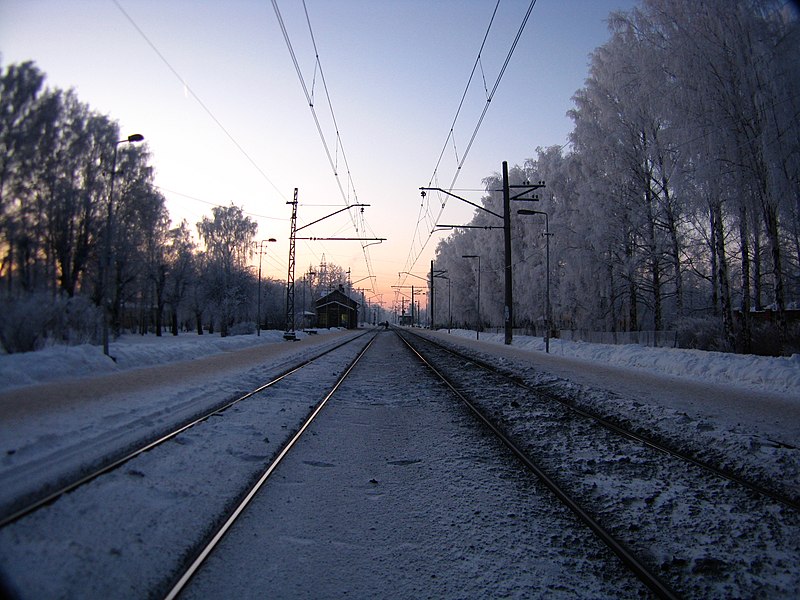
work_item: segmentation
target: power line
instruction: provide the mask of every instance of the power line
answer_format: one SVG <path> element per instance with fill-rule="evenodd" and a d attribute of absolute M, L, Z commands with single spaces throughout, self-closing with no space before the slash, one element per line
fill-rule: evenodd
<path fill-rule="evenodd" d="M 273 8 L 310 110 L 320 138 L 345 206 L 349 207 L 358 203 L 358 199 L 351 173 L 346 157 L 334 111 L 321 63 L 317 46 L 305 0 L 303 6 L 310 35 L 315 55 L 315 70 L 312 85 L 316 80 L 316 74 L 318 69 L 330 112 L 336 136 L 335 159 L 332 155 L 315 107 L 313 95 L 313 86 L 310 93 L 306 83 L 288 32 L 276 0 L 272 0 Z M 366 225 L 362 212 L 358 218 L 348 211 L 353 226 L 356 232 L 365 230 Z M 344 164 L 347 177 L 347 193 L 343 188 L 338 167 L 338 158 L 340 150 Z M 362 243 L 362 250 L 367 268 L 373 283 L 374 278 L 367 244 Z M 349 194 L 352 189 L 354 202 L 350 202 Z"/>
<path fill-rule="evenodd" d="M 139 34 L 184 87 L 184 88 L 198 103 L 207 114 L 251 164 L 284 200 L 287 199 L 264 171 L 245 150 L 196 93 L 192 89 L 186 81 L 171 64 L 117 0 L 112 0 L 120 11 Z"/>
<path fill-rule="evenodd" d="M 227 207 L 227 205 L 216 202 L 206 200 L 183 193 L 172 190 L 156 185 L 155 188 L 163 192 L 174 195 L 180 196 L 187 199 L 215 207 L 223 208 Z M 243 214 L 250 216 L 269 220 L 282 221 L 287 221 L 290 219 L 284 218 L 272 217 L 242 210 Z"/>
<path fill-rule="evenodd" d="M 449 189 L 453 188 L 459 176 L 463 165 L 475 140 L 492 101 L 536 3 L 536 0 L 531 0 L 530 4 L 505 59 L 492 88 L 488 95 L 482 112 L 471 135 L 470 140 L 458 162 L 456 171 L 450 184 Z M 454 128 L 473 78 L 479 64 L 483 73 L 481 58 L 482 53 L 499 4 L 499 0 L 493 13 L 474 65 L 454 119 L 431 178 L 428 187 L 433 187 L 432 183 L 438 178 L 438 170 L 443 155 L 454 133 Z M 424 218 L 418 218 L 417 226 L 412 239 L 412 243 L 406 263 L 405 271 L 412 271 L 414 266 L 432 238 L 436 223 L 442 215 L 447 203 L 447 196 L 441 202 L 438 214 L 432 221 L 434 226 L 430 228 L 425 241 L 421 243 L 419 251 L 414 256 L 414 244 L 419 233 L 419 224 Z M 424 207 L 427 216 L 431 215 L 429 204 L 422 202 L 420 209 L 420 216 Z"/>
<path fill-rule="evenodd" d="M 445 153 L 451 140 L 455 151 L 455 145 L 454 130 L 464 104 L 478 66 L 501 1 L 497 0 L 477 55 L 448 133 L 441 150 L 427 187 L 432 187 L 432 182 L 437 179 L 438 170 Z M 420 223 L 427 220 L 429 226 L 425 228 L 429 233 L 433 228 L 429 224 L 436 221 L 432 217 L 429 204 L 421 201 L 414 233 L 412 235 L 412 243 L 406 263 L 406 271 L 412 270 L 414 265 L 425 248 L 431 235 L 430 233 L 427 239 L 422 245 L 413 261 L 411 259 L 415 252 L 414 244 L 420 234 Z M 456 151 L 456 159 L 458 162 L 458 156 Z"/>
<path fill-rule="evenodd" d="M 457 109 L 447 137 L 443 145 L 438 159 L 434 168 L 433 173 L 429 182 L 429 188 L 435 177 L 442 159 L 447 149 L 449 142 L 454 136 L 454 129 L 462 109 L 476 71 L 481 59 L 482 54 L 492 26 L 501 0 L 497 1 L 482 41 L 480 48 Z"/>

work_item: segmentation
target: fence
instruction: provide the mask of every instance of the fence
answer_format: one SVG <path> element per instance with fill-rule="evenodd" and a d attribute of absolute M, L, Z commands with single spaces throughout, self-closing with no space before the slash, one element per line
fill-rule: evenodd
<path fill-rule="evenodd" d="M 560 339 L 564 341 L 581 342 L 615 345 L 626 345 L 631 344 L 652 347 L 678 348 L 678 331 L 648 331 L 614 332 L 562 329 L 555 333 L 552 339 Z M 513 335 L 524 335 L 536 337 L 541 337 L 545 334 L 543 328 L 513 328 Z M 501 334 L 505 331 L 503 327 L 489 326 L 482 330 L 487 333 Z"/>
<path fill-rule="evenodd" d="M 644 346 L 674 348 L 678 347 L 678 336 L 677 331 L 643 331 L 613 332 L 578 330 L 559 330 L 559 339 L 576 342 L 581 341 L 591 343 L 618 345 L 634 344 Z"/>

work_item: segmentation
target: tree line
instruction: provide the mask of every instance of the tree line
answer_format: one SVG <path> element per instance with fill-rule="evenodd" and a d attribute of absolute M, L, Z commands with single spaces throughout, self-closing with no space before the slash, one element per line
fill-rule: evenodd
<path fill-rule="evenodd" d="M 510 171 L 511 184 L 544 180 L 547 185 L 534 209 L 548 213 L 550 229 L 552 326 L 559 328 L 623 331 L 678 329 L 686 345 L 743 352 L 786 353 L 800 350 L 796 317 L 800 293 L 800 37 L 797 14 L 791 6 L 777 0 L 646 0 L 629 12 L 613 13 L 609 19 L 610 40 L 592 54 L 588 77 L 573 97 L 571 147 L 537 148 L 536 156 Z M 455 291 L 451 310 L 465 322 L 475 322 L 475 263 L 461 256 L 482 253 L 481 323 L 502 324 L 503 265 L 502 234 L 493 230 L 460 229 L 438 245 L 436 267 L 448 271 Z M 512 206 L 514 298 L 517 324 L 541 327 L 546 323 L 544 216 L 519 216 L 514 209 L 532 206 Z M 502 212 L 502 195 L 489 190 L 481 202 L 490 210 Z M 494 225 L 490 216 L 476 210 L 471 226 Z M 498 175 L 484 179 L 486 190 L 502 189 Z M 446 305 L 439 301 L 435 321 L 446 323 Z"/>
<path fill-rule="evenodd" d="M 31 350 L 52 342 L 97 343 L 106 310 L 114 336 L 126 331 L 163 333 L 190 327 L 198 332 L 218 330 L 224 335 L 241 322 L 255 328 L 256 276 L 248 266 L 258 226 L 238 206 L 217 207 L 197 225 L 198 245 L 187 222 L 172 226 L 163 196 L 154 183 L 152 161 L 146 144 L 132 144 L 121 138 L 118 124 L 80 101 L 74 92 L 45 87 L 45 76 L 32 61 L 7 66 L 0 76 L 0 321 L 0 343 L 6 352 Z M 266 278 L 262 285 L 264 326 L 283 327 L 283 283 Z"/>
<path fill-rule="evenodd" d="M 114 337 L 126 332 L 178 335 L 181 331 L 218 332 L 223 335 L 255 332 L 258 320 L 262 329 L 284 329 L 286 281 L 260 275 L 251 262 L 268 247 L 256 241 L 258 225 L 236 205 L 216 206 L 192 228 L 185 220 L 173 225 L 162 194 L 154 183 L 154 170 L 146 143 L 130 143 L 113 120 L 80 101 L 74 91 L 47 88 L 44 74 L 32 61 L 8 65 L 0 74 L 0 347 L 6 352 L 31 351 L 52 343 L 100 343 L 105 318 Z M 303 275 L 301 308 L 310 309 L 314 300 L 345 281 L 345 270 L 335 264 L 324 265 Z"/>

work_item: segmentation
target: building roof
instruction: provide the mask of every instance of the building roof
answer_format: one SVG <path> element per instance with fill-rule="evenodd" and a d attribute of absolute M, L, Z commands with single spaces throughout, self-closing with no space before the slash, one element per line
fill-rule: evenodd
<path fill-rule="evenodd" d="M 337 289 L 318 299 L 315 304 L 316 308 L 319 309 L 332 304 L 338 304 L 346 307 L 355 310 L 360 304 L 348 296 L 342 291 Z"/>

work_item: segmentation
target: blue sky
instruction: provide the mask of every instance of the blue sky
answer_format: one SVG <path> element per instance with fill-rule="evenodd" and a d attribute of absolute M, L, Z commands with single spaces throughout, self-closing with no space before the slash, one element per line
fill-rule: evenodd
<path fill-rule="evenodd" d="M 356 232 L 346 212 L 307 229 L 309 237 L 384 237 L 388 241 L 368 248 L 375 288 L 388 308 L 392 297 L 390 288 L 415 257 L 414 272 L 424 276 L 440 235 L 436 233 L 423 250 L 419 241 L 428 237 L 429 224 L 418 221 L 421 206 L 418 188 L 429 184 L 491 18 L 495 1 L 413 1 L 305 0 L 339 134 L 339 146 L 319 74 L 302 2 L 278 0 L 278 5 L 337 170 L 340 182 L 334 176 L 271 2 L 242 0 L 210 1 L 170 0 L 0 0 L 0 56 L 3 66 L 32 58 L 47 75 L 48 85 L 75 89 L 81 100 L 120 123 L 122 134 L 143 133 L 174 223 L 185 218 L 192 227 L 216 205 L 238 204 L 259 223 L 259 238 L 277 237 L 264 264 L 269 276 L 286 279 L 290 208 L 286 203 L 298 187 L 300 226 L 335 211 L 347 201 L 369 204 L 364 213 L 365 227 Z M 563 145 L 572 126 L 565 114 L 586 76 L 589 54 L 608 38 L 605 20 L 610 11 L 631 9 L 634 0 L 538 0 L 456 181 L 456 189 L 478 189 L 483 178 L 499 171 L 503 160 L 515 165 L 534 155 L 536 146 Z M 448 188 L 527 9 L 529 1 L 501 1 L 461 114 L 436 173 L 439 186 Z M 324 258 L 350 270 L 353 282 L 370 274 L 359 242 L 298 242 L 297 276 Z M 441 222 L 458 223 L 470 219 L 471 207 L 450 200 Z M 464 191 L 458 193 L 477 201 L 481 193 Z"/>

